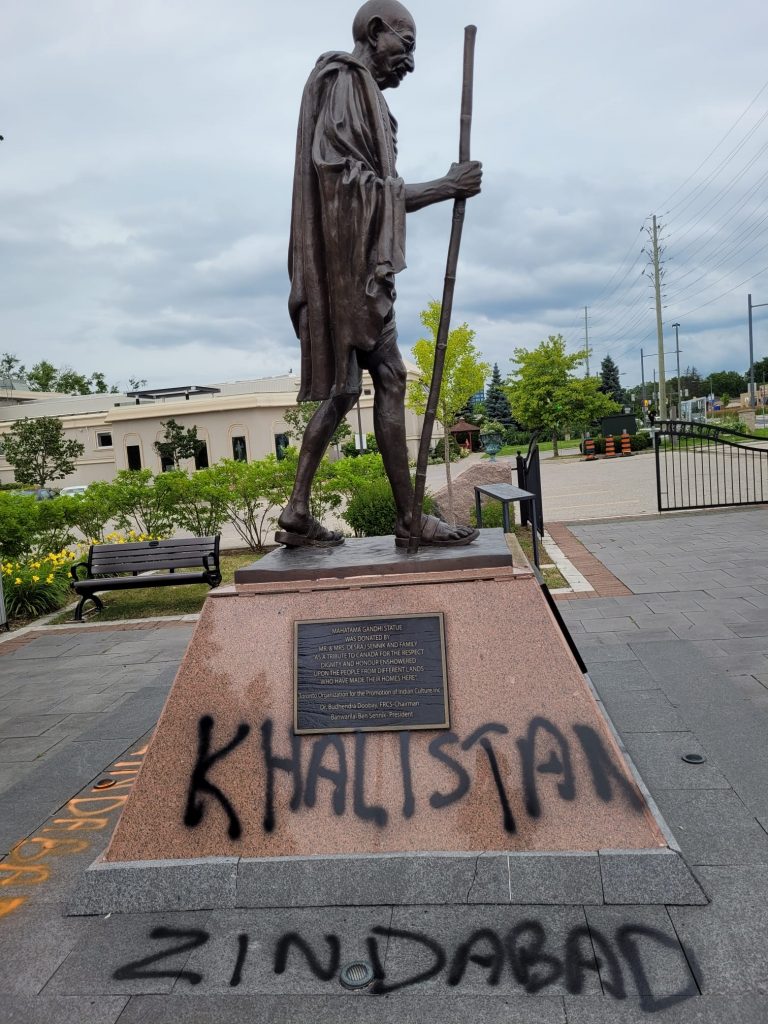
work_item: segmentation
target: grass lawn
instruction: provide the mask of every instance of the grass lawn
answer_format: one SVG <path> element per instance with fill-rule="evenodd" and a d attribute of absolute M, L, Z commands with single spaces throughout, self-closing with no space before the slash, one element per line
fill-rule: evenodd
<path fill-rule="evenodd" d="M 184 586 L 140 589 L 127 591 L 107 592 L 99 595 L 104 604 L 104 610 L 87 616 L 87 621 L 102 622 L 147 617 L 184 615 L 199 612 L 210 589 L 206 584 Z M 222 584 L 231 583 L 236 569 L 250 564 L 261 556 L 250 551 L 225 553 L 221 555 Z M 74 612 L 70 611 L 59 614 L 52 624 L 60 624 L 72 621 Z M 85 611 L 94 606 L 88 604 Z"/>
<path fill-rule="evenodd" d="M 531 535 L 529 527 L 517 524 L 512 527 L 514 533 L 529 561 L 533 564 L 533 551 Z M 557 589 L 568 587 L 568 583 L 557 568 L 546 568 L 540 570 L 545 582 L 550 589 Z M 539 554 L 540 562 L 546 563 L 551 559 L 540 540 L 539 545 Z"/>

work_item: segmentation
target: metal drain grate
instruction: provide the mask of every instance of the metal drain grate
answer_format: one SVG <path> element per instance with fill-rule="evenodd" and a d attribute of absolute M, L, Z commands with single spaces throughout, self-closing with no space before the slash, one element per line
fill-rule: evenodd
<path fill-rule="evenodd" d="M 341 968 L 339 977 L 341 985 L 348 989 L 360 989 L 369 985 L 374 980 L 374 972 L 370 963 L 366 961 L 358 960 L 350 963 Z"/>
<path fill-rule="evenodd" d="M 681 759 L 685 762 L 691 764 L 701 764 L 705 762 L 706 758 L 702 755 L 698 753 L 689 753 L 682 755 Z"/>

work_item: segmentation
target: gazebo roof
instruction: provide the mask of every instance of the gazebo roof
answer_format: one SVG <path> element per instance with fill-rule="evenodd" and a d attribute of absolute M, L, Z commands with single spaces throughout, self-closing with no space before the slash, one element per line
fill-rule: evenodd
<path fill-rule="evenodd" d="M 465 420 L 461 419 L 450 428 L 449 432 L 453 433 L 468 432 L 479 432 L 480 428 L 478 426 L 469 423 Z"/>

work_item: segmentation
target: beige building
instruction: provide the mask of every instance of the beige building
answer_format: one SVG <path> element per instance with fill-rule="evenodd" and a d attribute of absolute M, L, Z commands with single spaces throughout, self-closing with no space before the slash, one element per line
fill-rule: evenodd
<path fill-rule="evenodd" d="M 61 419 L 66 437 L 80 441 L 85 449 L 72 475 L 56 483 L 57 487 L 112 479 L 118 470 L 147 468 L 156 473 L 164 468 L 153 444 L 164 437 L 162 422 L 172 418 L 186 428 L 196 426 L 199 439 L 206 445 L 196 460 L 188 460 L 187 468 L 199 468 L 225 458 L 256 460 L 278 452 L 287 442 L 284 412 L 295 404 L 299 386 L 299 376 L 291 375 L 226 383 L 210 387 L 193 386 L 150 390 L 132 393 L 73 396 L 0 388 L 0 436 L 19 419 L 52 416 Z M 366 373 L 359 405 L 363 434 L 373 432 L 373 385 Z M 410 456 L 415 459 L 423 420 L 406 408 L 406 426 Z M 0 454 L 0 483 L 13 482 L 13 470 Z M 358 433 L 358 416 L 355 408 L 348 417 L 353 434 Z M 409 378 L 416 379 L 417 369 L 409 365 Z M 438 425 L 435 436 L 442 434 Z"/>

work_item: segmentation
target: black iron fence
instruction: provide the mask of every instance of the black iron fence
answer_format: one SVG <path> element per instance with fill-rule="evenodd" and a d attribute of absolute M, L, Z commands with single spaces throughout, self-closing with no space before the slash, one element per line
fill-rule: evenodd
<path fill-rule="evenodd" d="M 516 458 L 517 479 L 519 487 L 532 493 L 536 496 L 537 521 L 536 526 L 539 534 L 543 537 L 544 527 L 539 453 L 538 442 L 539 433 L 537 430 L 531 437 L 525 458 L 518 452 Z M 530 515 L 527 504 L 521 504 L 520 509 L 521 525 L 526 526 L 530 520 Z"/>
<path fill-rule="evenodd" d="M 658 512 L 768 503 L 768 439 L 708 424 L 673 420 L 664 420 L 655 422 L 654 443 L 658 504 Z"/>

